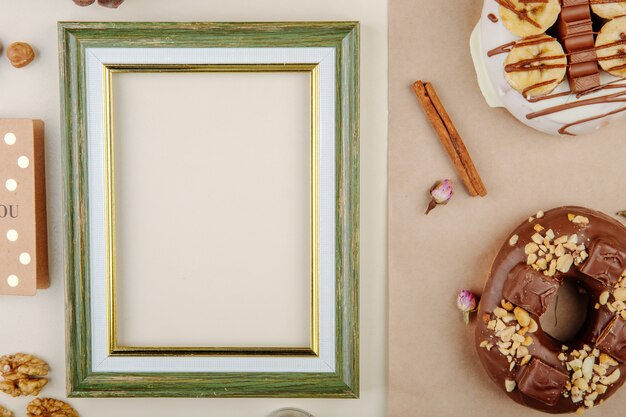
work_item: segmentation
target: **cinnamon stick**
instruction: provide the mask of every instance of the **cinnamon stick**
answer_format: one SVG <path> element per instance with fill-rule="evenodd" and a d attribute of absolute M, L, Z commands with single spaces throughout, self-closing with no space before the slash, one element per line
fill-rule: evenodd
<path fill-rule="evenodd" d="M 479 175 L 465 146 L 461 137 L 438 97 L 432 85 L 428 82 L 416 81 L 412 87 L 436 133 L 449 156 L 452 162 L 467 190 L 471 196 L 483 196 L 487 195 L 487 191 Z"/>

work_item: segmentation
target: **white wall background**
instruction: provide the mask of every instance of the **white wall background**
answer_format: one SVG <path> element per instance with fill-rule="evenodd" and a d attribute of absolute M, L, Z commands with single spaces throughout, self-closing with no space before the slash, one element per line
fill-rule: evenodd
<path fill-rule="evenodd" d="M 36 48 L 39 57 L 25 69 L 13 69 L 3 55 L 0 61 L 0 117 L 38 118 L 46 122 L 46 140 L 51 288 L 29 298 L 0 296 L 0 353 L 32 352 L 47 360 L 51 367 L 51 381 L 41 395 L 65 399 L 65 378 L 63 224 L 57 36 L 57 20 L 217 21 L 356 20 L 361 22 L 361 365 L 361 398 L 356 400 L 202 399 L 68 399 L 83 417 L 143 416 L 159 417 L 173 415 L 235 417 L 261 417 L 278 408 L 292 406 L 304 408 L 318 417 L 381 417 L 385 415 L 386 379 L 386 204 L 387 38 L 387 4 L 385 0 L 323 0 L 313 1 L 291 0 L 233 0 L 218 2 L 191 0 L 128 0 L 116 11 L 94 5 L 86 8 L 75 7 L 71 0 L 1 0 L 0 5 L 0 41 L 5 47 L 13 41 L 27 41 Z M 24 415 L 28 398 L 12 398 L 0 393 L 0 404 L 14 411 L 18 417 Z"/>

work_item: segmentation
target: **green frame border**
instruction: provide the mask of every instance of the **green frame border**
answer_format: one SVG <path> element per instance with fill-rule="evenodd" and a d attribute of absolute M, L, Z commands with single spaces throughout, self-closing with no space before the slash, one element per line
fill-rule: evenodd
<path fill-rule="evenodd" d="M 138 22 L 58 22 L 61 100 L 62 152 L 64 176 L 64 199 L 66 302 L 67 391 L 69 397 L 286 397 L 358 398 L 359 392 L 359 96 L 359 22 L 210 23 Z M 88 222 L 87 146 L 86 142 L 85 51 L 89 47 L 333 47 L 336 51 L 336 261 L 336 371 L 332 373 L 240 373 L 98 373 L 91 370 Z"/>

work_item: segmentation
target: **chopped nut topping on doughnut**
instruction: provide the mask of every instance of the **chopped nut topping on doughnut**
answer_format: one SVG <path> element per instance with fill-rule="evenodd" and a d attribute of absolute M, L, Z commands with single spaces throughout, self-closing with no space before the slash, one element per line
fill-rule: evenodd
<path fill-rule="evenodd" d="M 563 352 L 559 353 L 558 358 L 565 366 L 568 372 L 568 378 L 562 392 L 563 397 L 570 398 L 574 404 L 580 404 L 579 409 L 591 408 L 598 404 L 610 385 L 614 384 L 620 377 L 620 372 L 617 367 L 619 363 L 609 355 L 585 343 L 582 348 L 567 353 L 569 347 L 562 345 Z M 507 358 L 510 373 L 518 366 L 526 366 L 530 364 L 532 357 L 527 348 L 534 340 L 526 333 L 531 333 L 537 330 L 538 326 L 535 320 L 531 318 L 527 311 L 503 298 L 500 303 L 501 307 L 495 307 L 486 327 L 494 332 L 494 340 L 498 352 Z M 505 382 L 505 388 L 507 392 L 511 392 L 518 388 L 516 381 L 508 378 Z M 495 345 L 491 340 L 483 340 L 478 346 L 489 350 Z M 622 278 L 626 278 L 625 270 Z M 523 375 L 531 375 L 526 371 Z"/>
<path fill-rule="evenodd" d="M 571 399 L 574 404 L 580 403 L 582 408 L 592 408 L 596 403 L 598 397 L 604 394 L 609 386 L 617 381 L 620 377 L 620 373 L 619 369 L 613 369 L 619 364 L 613 358 L 597 349 L 593 349 L 588 345 L 584 345 L 582 350 L 573 350 L 569 355 L 570 360 L 565 363 L 567 369 L 570 373 L 570 379 L 566 384 L 563 396 Z M 559 354 L 559 361 L 565 359 L 565 353 Z"/>
<path fill-rule="evenodd" d="M 529 313 L 523 309 L 519 307 L 515 307 L 514 312 L 514 314 L 518 322 L 522 327 L 526 327 L 530 325 L 530 321 L 531 319 Z"/>
<path fill-rule="evenodd" d="M 489 273 L 482 296 L 479 319 L 475 331 L 475 348 L 490 378 L 514 401 L 531 408 L 556 413 L 583 411 L 596 407 L 623 384 L 626 369 L 626 229 L 614 219 L 591 210 L 575 207 L 561 207 L 547 212 L 543 215 L 533 213 L 529 223 L 524 221 L 506 235 Z M 597 304 L 598 314 L 588 314 L 583 330 L 563 345 L 542 330 L 539 318 L 545 318 L 545 312 L 555 307 L 557 293 L 564 283 L 573 282 L 593 300 L 589 308 Z"/>
<path fill-rule="evenodd" d="M 606 305 L 608 301 L 610 295 L 609 291 L 605 291 L 601 293 L 599 297 L 599 304 L 602 305 Z"/>
<path fill-rule="evenodd" d="M 506 379 L 505 382 L 505 388 L 507 392 L 511 392 L 515 389 L 516 385 L 516 383 L 514 380 Z"/>
<path fill-rule="evenodd" d="M 515 305 L 509 301 L 502 299 L 500 304 L 504 307 L 496 307 L 493 312 L 494 319 L 489 320 L 486 328 L 494 332 L 493 340 L 499 352 L 505 357 L 509 363 L 509 370 L 512 371 L 517 365 L 522 366 L 528 364 L 533 356 L 529 354 L 528 348 L 533 342 L 532 337 L 526 334 L 535 332 L 538 328 L 536 321 L 530 317 L 529 313 L 520 307 Z M 489 340 L 483 340 L 479 345 L 480 348 L 484 348 L 490 351 L 494 344 Z"/>
<path fill-rule="evenodd" d="M 613 313 L 620 314 L 624 319 L 626 314 L 626 269 L 613 285 L 612 289 L 607 290 L 601 293 L 599 297 L 598 303 L 606 308 Z"/>
<path fill-rule="evenodd" d="M 547 276 L 552 277 L 558 272 L 567 273 L 570 269 L 572 265 L 580 265 L 589 257 L 584 243 L 578 244 L 578 237 L 576 234 L 570 235 L 563 235 L 557 237 L 552 229 L 548 229 L 543 235 L 539 233 L 545 229 L 539 225 L 535 225 L 535 233 L 530 237 L 531 242 L 527 243 L 524 248 L 527 259 L 526 263 L 536 270 L 541 271 Z"/>
<path fill-rule="evenodd" d="M 568 218 L 572 223 L 576 224 L 580 224 L 585 225 L 589 224 L 589 219 L 586 217 L 578 215 L 568 214 Z"/>

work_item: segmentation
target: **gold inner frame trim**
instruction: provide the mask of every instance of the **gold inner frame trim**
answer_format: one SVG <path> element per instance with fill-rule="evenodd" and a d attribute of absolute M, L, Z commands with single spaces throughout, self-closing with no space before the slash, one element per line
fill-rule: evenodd
<path fill-rule="evenodd" d="M 299 64 L 151 64 L 147 65 L 129 64 L 103 64 L 104 124 L 105 205 L 106 253 L 105 257 L 107 288 L 107 343 L 110 356 L 211 356 L 215 355 L 232 356 L 319 356 L 319 258 L 318 249 L 319 227 L 319 71 L 318 64 Z M 203 73 L 206 72 L 306 72 L 310 74 L 310 192 L 310 256 L 310 345 L 305 347 L 245 347 L 223 346 L 208 347 L 152 346 L 119 346 L 117 334 L 117 302 L 115 195 L 114 140 L 113 78 L 114 73 Z"/>

